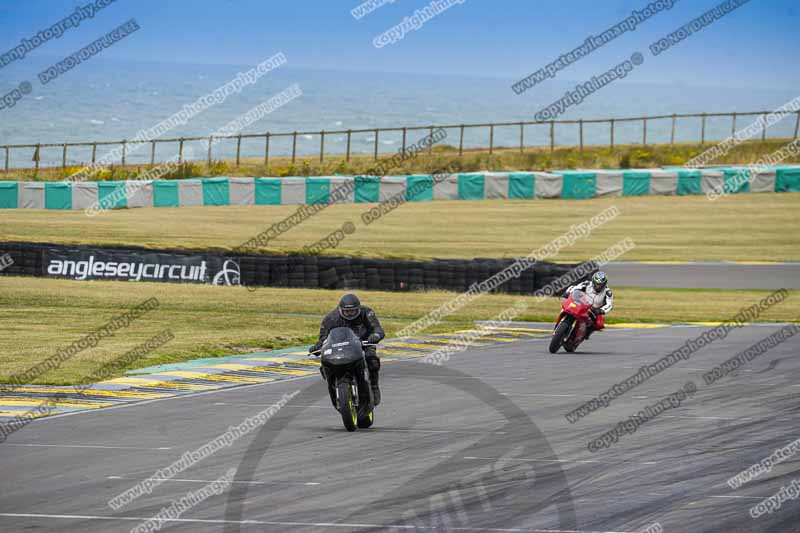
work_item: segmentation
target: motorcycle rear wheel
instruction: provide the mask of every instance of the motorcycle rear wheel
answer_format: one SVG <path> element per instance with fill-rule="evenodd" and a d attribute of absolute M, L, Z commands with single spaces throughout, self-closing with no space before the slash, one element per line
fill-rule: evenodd
<path fill-rule="evenodd" d="M 549 345 L 549 351 L 551 354 L 555 354 L 563 344 L 566 335 L 572 323 L 565 317 L 557 326 L 554 332 Z"/>
<path fill-rule="evenodd" d="M 340 380 L 337 385 L 339 404 L 339 410 L 342 417 L 343 424 L 348 431 L 352 432 L 357 429 L 357 409 L 353 400 L 351 383 L 346 380 Z"/>

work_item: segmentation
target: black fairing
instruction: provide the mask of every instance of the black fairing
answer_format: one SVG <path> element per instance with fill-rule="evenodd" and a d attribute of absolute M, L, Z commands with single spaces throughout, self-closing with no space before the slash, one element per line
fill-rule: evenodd
<path fill-rule="evenodd" d="M 322 346 L 322 351 L 321 360 L 324 365 L 337 366 L 349 365 L 364 360 L 364 354 L 361 341 L 350 328 L 343 327 L 339 327 L 331 330 Z"/>

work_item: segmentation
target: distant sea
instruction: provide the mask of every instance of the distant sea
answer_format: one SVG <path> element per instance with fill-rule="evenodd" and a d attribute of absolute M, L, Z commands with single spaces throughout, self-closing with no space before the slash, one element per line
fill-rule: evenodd
<path fill-rule="evenodd" d="M 256 83 L 167 133 L 166 137 L 205 136 L 296 82 L 305 94 L 248 128 L 245 133 L 309 131 L 367 128 L 533 120 L 534 114 L 575 86 L 575 81 L 551 80 L 519 96 L 509 88 L 515 79 L 302 69 L 284 66 L 264 76 Z M 0 144 L 55 143 L 131 139 L 143 128 L 150 128 L 204 94 L 213 90 L 252 66 L 220 66 L 110 61 L 96 58 L 42 87 L 35 74 L 53 62 L 31 57 L 21 64 L 0 69 L 0 95 L 28 80 L 34 89 L 12 108 L 0 110 Z M 788 90 L 761 90 L 691 85 L 681 79 L 669 84 L 642 84 L 632 78 L 613 83 L 586 99 L 580 106 L 569 109 L 561 118 L 603 118 L 680 113 L 772 110 L 797 96 Z M 641 123 L 618 124 L 615 134 L 616 143 L 641 142 Z M 678 120 L 677 141 L 699 140 L 700 120 Z M 519 127 L 495 129 L 495 146 L 519 146 Z M 550 132 L 546 126 L 526 127 L 525 145 L 548 145 Z M 670 120 L 649 123 L 648 142 L 669 142 Z M 730 134 L 730 119 L 708 119 L 706 137 L 722 139 Z M 585 144 L 608 143 L 608 125 L 585 126 Z M 352 135 L 352 153 L 372 153 L 374 138 L 373 134 Z M 556 127 L 556 144 L 578 144 L 578 126 Z M 400 149 L 401 133 L 380 135 L 379 150 L 385 154 Z M 465 131 L 465 147 L 488 145 L 488 129 Z M 263 157 L 264 139 L 243 140 L 242 157 Z M 319 151 L 319 136 L 300 136 L 297 149 L 299 154 L 313 154 Z M 325 136 L 326 154 L 345 153 L 345 135 Z M 795 118 L 788 118 L 770 130 L 769 136 L 792 136 Z M 271 140 L 270 154 L 291 154 L 291 137 Z M 215 145 L 214 158 L 232 158 L 235 153 L 235 140 Z M 71 165 L 91 160 L 91 149 L 69 149 L 68 160 Z M 12 167 L 30 166 L 32 151 L 12 151 Z M 61 164 L 61 149 L 41 150 L 42 165 Z M 149 162 L 150 149 L 146 146 L 128 156 L 128 162 Z M 177 154 L 177 144 L 159 146 L 158 159 L 166 159 Z M 198 159 L 205 159 L 207 146 L 203 142 L 190 147 Z M 451 129 L 444 143 L 458 145 L 458 131 Z M 753 118 L 738 119 L 738 128 L 747 125 Z M 408 144 L 425 133 L 409 133 Z M 97 157 L 106 152 L 100 146 Z"/>

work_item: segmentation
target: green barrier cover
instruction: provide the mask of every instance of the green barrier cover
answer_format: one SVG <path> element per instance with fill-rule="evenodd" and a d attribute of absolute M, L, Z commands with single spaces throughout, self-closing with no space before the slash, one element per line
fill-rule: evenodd
<path fill-rule="evenodd" d="M 458 179 L 458 198 L 461 200 L 483 200 L 485 197 L 485 175 L 476 174 L 478 175 L 472 174 L 469 175 L 459 174 Z"/>
<path fill-rule="evenodd" d="M 266 178 L 255 178 L 255 205 L 281 205 L 282 198 L 281 185 L 281 179 L 265 177 Z"/>
<path fill-rule="evenodd" d="M 563 179 L 562 198 L 577 199 L 591 198 L 596 196 L 596 174 L 584 172 L 562 172 Z"/>
<path fill-rule="evenodd" d="M 744 168 L 744 169 L 724 169 L 723 187 L 723 191 L 728 194 L 744 192 L 750 192 L 750 179 L 751 175 L 749 169 Z"/>
<path fill-rule="evenodd" d="M 513 173 L 509 174 L 508 185 L 509 188 L 508 193 L 508 199 L 533 199 L 535 196 L 535 174 L 519 173 Z"/>
<path fill-rule="evenodd" d="M 677 195 L 697 195 L 702 194 L 701 177 L 701 170 L 680 170 L 678 174 Z"/>
<path fill-rule="evenodd" d="M 406 178 L 406 191 L 405 198 L 407 202 L 426 201 L 433 201 L 433 177 L 430 175 L 413 175 Z"/>
<path fill-rule="evenodd" d="M 72 198 L 71 183 L 45 183 L 45 209 L 68 210 L 72 208 Z"/>
<path fill-rule="evenodd" d="M 214 178 L 202 178 L 203 200 L 203 205 L 208 206 L 225 206 L 230 205 L 229 194 L 229 179 L 226 177 L 218 177 Z"/>
<path fill-rule="evenodd" d="M 636 196 L 649 194 L 651 175 L 649 172 L 641 172 L 630 171 L 626 172 L 623 172 L 623 196 Z"/>
<path fill-rule="evenodd" d="M 154 207 L 179 207 L 178 181 L 170 181 L 158 180 L 153 182 L 153 203 Z"/>
<path fill-rule="evenodd" d="M 18 188 L 19 186 L 17 182 L 0 182 L 0 209 L 14 208 L 18 208 Z"/>
<path fill-rule="evenodd" d="M 127 199 L 125 191 L 125 181 L 104 181 L 98 183 L 98 204 L 101 209 L 106 209 L 127 208 Z"/>
<path fill-rule="evenodd" d="M 310 177 L 306 179 L 306 205 L 321 204 L 326 204 L 330 203 L 330 182 L 329 178 Z"/>
<path fill-rule="evenodd" d="M 355 176 L 355 187 L 354 198 L 356 203 L 378 203 L 380 196 L 379 192 L 380 184 L 380 180 L 378 177 L 364 176 Z"/>
<path fill-rule="evenodd" d="M 800 168 L 778 168 L 776 171 L 776 179 L 775 192 L 800 192 Z"/>

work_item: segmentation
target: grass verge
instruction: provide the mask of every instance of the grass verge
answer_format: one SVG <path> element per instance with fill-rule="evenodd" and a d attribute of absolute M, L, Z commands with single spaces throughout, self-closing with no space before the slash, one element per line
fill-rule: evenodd
<path fill-rule="evenodd" d="M 127 369 L 270 349 L 311 344 L 315 339 L 322 315 L 335 307 L 340 295 L 338 291 L 265 288 L 251 293 L 242 288 L 148 283 L 92 282 L 2 276 L 0 280 L 0 316 L 5 342 L 0 345 L 0 383 L 7 382 L 10 376 L 27 369 L 107 322 L 110 318 L 151 297 L 159 298 L 160 307 L 138 319 L 111 337 L 101 340 L 98 346 L 78 353 L 57 368 L 40 377 L 35 383 L 60 385 L 82 383 L 92 372 L 148 339 L 167 329 L 175 335 L 174 340 L 139 360 Z M 608 323 L 652 321 L 722 321 L 732 316 L 741 308 L 757 301 L 771 292 L 752 290 L 678 290 L 623 288 L 615 287 L 615 309 L 609 317 Z M 376 310 L 389 336 L 454 296 L 445 292 L 414 293 L 413 298 L 404 293 L 360 291 L 362 301 Z M 472 326 L 474 320 L 490 319 L 514 303 L 518 296 L 490 294 L 479 298 L 427 332 L 453 331 Z M 780 305 L 767 311 L 760 319 L 764 321 L 800 320 L 800 291 L 790 291 L 789 297 Z M 531 306 L 520 320 L 553 321 L 559 308 L 559 300 L 555 298 L 537 301 L 530 297 Z"/>
<path fill-rule="evenodd" d="M 638 245 L 619 260 L 688 261 L 800 261 L 800 234 L 790 229 L 800 226 L 799 194 L 789 193 L 733 194 L 712 202 L 704 196 L 675 196 L 607 197 L 582 200 L 506 200 L 411 202 L 365 226 L 360 217 L 372 204 L 334 204 L 259 248 L 258 253 L 281 254 L 296 252 L 328 235 L 347 221 L 353 221 L 357 232 L 323 254 L 415 259 L 492 257 L 497 258 L 526 255 L 614 204 L 622 214 L 571 246 L 561 250 L 554 261 L 578 262 L 594 256 L 628 236 Z M 192 250 L 232 250 L 296 211 L 297 206 L 231 206 L 219 207 L 130 209 L 106 212 L 89 218 L 82 211 L 4 210 L 0 231 L 0 241 L 22 241 L 72 244 L 125 245 Z"/>

